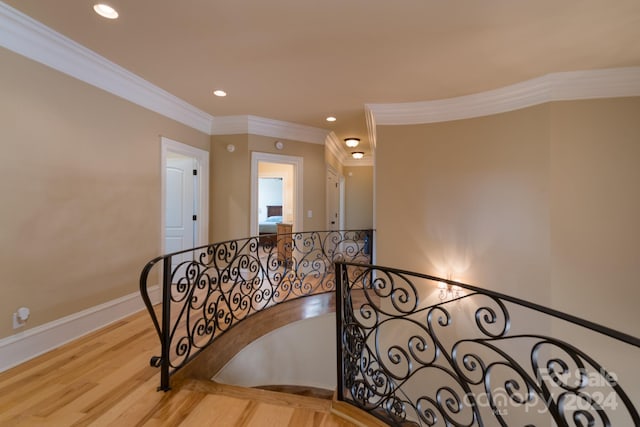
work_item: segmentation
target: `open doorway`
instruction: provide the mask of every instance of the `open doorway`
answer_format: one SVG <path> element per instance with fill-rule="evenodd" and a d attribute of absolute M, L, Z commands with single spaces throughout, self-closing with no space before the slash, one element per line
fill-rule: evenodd
<path fill-rule="evenodd" d="M 252 157 L 252 177 L 251 223 L 250 230 L 252 236 L 263 234 L 276 234 L 277 223 L 291 224 L 294 232 L 303 231 L 302 217 L 302 158 L 298 157 L 277 155 L 253 152 Z"/>
<path fill-rule="evenodd" d="M 208 242 L 208 194 L 209 156 L 206 151 L 162 137 L 161 142 L 161 175 L 162 179 L 161 188 L 162 211 L 161 220 L 161 242 L 163 254 L 189 249 L 197 246 L 204 245 Z"/>

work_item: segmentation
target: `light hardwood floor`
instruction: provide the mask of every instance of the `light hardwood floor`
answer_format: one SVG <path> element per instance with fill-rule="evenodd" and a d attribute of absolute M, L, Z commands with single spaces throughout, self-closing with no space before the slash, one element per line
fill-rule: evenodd
<path fill-rule="evenodd" d="M 143 426 L 314 426 L 319 427 L 356 425 L 331 413 L 331 401 L 262 390 L 228 386 L 191 379 L 179 380 L 168 393 L 156 391 L 159 381 L 159 371 L 149 366 L 150 357 L 159 353 L 159 342 L 147 313 L 141 312 L 0 374 L 0 426 Z"/>

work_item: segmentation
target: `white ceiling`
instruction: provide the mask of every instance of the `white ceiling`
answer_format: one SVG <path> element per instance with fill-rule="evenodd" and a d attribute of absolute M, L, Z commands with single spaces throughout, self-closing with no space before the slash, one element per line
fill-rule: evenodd
<path fill-rule="evenodd" d="M 177 0 L 109 0 L 120 13 L 120 19 L 111 22 L 94 14 L 91 0 L 8 0 L 4 2 L 213 116 L 252 115 L 332 130 L 341 139 L 356 135 L 368 147 L 364 105 L 442 99 L 490 90 L 554 72 L 640 65 L 640 0 L 319 0 Z M 221 99 L 211 94 L 216 87 L 226 90 L 230 96 Z M 330 114 L 339 119 L 331 125 L 323 119 Z"/>

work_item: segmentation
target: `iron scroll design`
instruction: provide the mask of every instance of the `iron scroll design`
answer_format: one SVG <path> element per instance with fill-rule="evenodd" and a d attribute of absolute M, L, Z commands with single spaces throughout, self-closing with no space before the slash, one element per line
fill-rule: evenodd
<path fill-rule="evenodd" d="M 335 290 L 335 262 L 342 261 L 371 263 L 372 230 L 348 230 L 344 231 L 322 231 L 259 236 L 216 243 L 155 258 L 144 267 L 140 279 L 140 291 L 159 337 L 161 346 L 161 354 L 151 358 L 151 366 L 161 367 L 161 382 L 159 390 L 170 390 L 170 376 L 185 365 L 218 337 L 246 318 L 269 307 L 290 300 Z M 148 291 L 148 283 L 155 274 L 161 277 L 162 289 L 161 312 L 157 315 Z"/>
<path fill-rule="evenodd" d="M 348 402 L 394 426 L 471 426 L 550 425 L 583 427 L 606 426 L 640 426 L 640 417 L 634 403 L 640 401 L 638 385 L 632 383 L 623 388 L 624 375 L 618 376 L 582 349 L 568 342 L 565 335 L 595 347 L 596 352 L 608 359 L 632 352 L 639 361 L 640 339 L 550 309 L 501 294 L 435 277 L 384 267 L 340 263 L 337 267 L 337 297 L 338 399 Z M 442 287 L 460 286 L 458 294 L 442 298 Z M 557 336 L 535 333 L 534 329 L 559 332 Z M 609 354 L 597 345 L 605 341 Z"/>

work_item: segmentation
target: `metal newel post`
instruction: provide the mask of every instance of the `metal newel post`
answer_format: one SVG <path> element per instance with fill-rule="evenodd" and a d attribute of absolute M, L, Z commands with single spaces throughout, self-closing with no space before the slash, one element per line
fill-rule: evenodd
<path fill-rule="evenodd" d="M 339 263 L 335 263 L 336 279 L 336 332 L 337 366 L 337 397 L 338 401 L 344 401 L 344 394 L 343 390 L 344 386 L 344 381 L 343 377 L 344 373 L 343 348 L 343 279 L 343 274 L 346 268 L 345 264 Z"/>
<path fill-rule="evenodd" d="M 162 309 L 162 322 L 161 353 L 161 384 L 158 390 L 167 391 L 171 389 L 169 382 L 169 373 L 170 363 L 169 358 L 170 350 L 170 331 L 171 327 L 170 320 L 171 288 L 171 256 L 164 257 L 163 268 L 163 286 Z"/>

